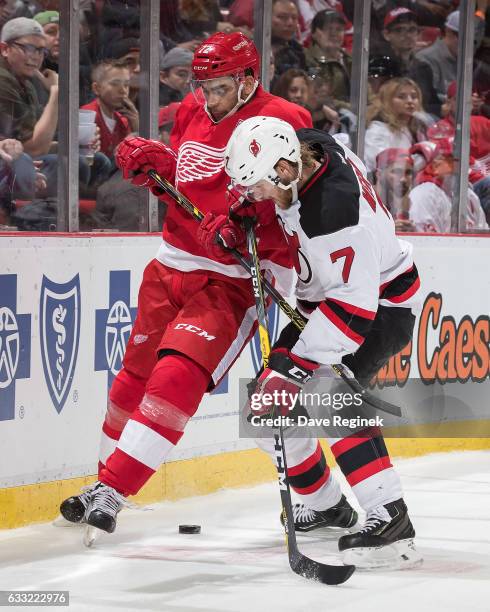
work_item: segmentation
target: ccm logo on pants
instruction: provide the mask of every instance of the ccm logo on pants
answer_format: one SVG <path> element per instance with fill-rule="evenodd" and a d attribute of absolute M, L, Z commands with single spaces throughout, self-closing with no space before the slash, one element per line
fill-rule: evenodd
<path fill-rule="evenodd" d="M 215 339 L 216 337 L 208 334 L 206 331 L 199 328 L 190 324 L 180 323 L 175 326 L 175 329 L 181 330 L 180 329 L 189 331 L 195 333 L 199 336 L 204 337 L 206 340 L 211 341 Z"/>

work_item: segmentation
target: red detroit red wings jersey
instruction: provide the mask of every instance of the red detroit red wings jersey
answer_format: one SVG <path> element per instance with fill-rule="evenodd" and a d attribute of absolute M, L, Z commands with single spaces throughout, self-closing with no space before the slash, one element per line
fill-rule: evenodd
<path fill-rule="evenodd" d="M 276 117 L 287 121 L 297 129 L 311 126 L 311 116 L 304 108 L 268 93 L 259 86 L 253 98 L 232 115 L 216 124 L 211 121 L 202 104 L 197 103 L 192 94 L 188 95 L 179 109 L 171 136 L 171 145 L 178 154 L 175 186 L 204 213 L 227 214 L 232 202 L 226 193 L 229 179 L 224 170 L 224 151 L 234 129 L 242 120 L 261 115 Z M 226 253 L 218 260 L 213 259 L 201 246 L 196 237 L 197 223 L 173 202 L 169 204 L 163 230 L 163 242 L 156 257 L 165 265 L 184 271 L 202 269 L 232 277 L 246 277 L 247 273 Z M 294 277 L 291 273 L 291 264 L 283 234 L 275 218 L 273 203 L 263 204 L 270 209 L 270 223 L 257 229 L 259 253 L 264 269 L 270 269 L 277 279 L 280 290 L 290 294 Z"/>

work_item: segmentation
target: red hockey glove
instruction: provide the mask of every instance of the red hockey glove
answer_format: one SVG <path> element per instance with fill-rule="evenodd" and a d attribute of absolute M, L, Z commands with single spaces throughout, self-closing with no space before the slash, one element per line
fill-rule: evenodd
<path fill-rule="evenodd" d="M 203 246 L 214 258 L 218 258 L 223 255 L 223 248 L 221 244 L 228 248 L 236 248 L 245 244 L 246 236 L 244 229 L 237 223 L 225 215 L 219 215 L 209 212 L 203 218 L 197 231 L 197 237 L 199 241 Z M 222 242 L 220 243 L 219 237 L 221 237 Z"/>
<path fill-rule="evenodd" d="M 250 400 L 251 411 L 253 415 L 264 415 L 273 413 L 274 407 L 281 416 L 287 416 L 294 407 L 298 399 L 299 392 L 304 384 L 309 381 L 319 364 L 300 357 L 292 353 L 287 349 L 281 348 L 272 351 L 269 358 L 268 366 L 260 376 Z"/>
<path fill-rule="evenodd" d="M 175 178 L 175 174 L 177 157 L 174 151 L 166 145 L 158 141 L 146 139 L 140 137 L 128 136 L 120 143 L 115 156 L 116 163 L 122 171 L 124 179 L 128 179 L 135 185 L 149 188 L 157 196 L 162 195 L 163 191 L 158 187 L 154 180 L 149 177 L 146 173 L 150 170 L 155 170 L 161 177 L 173 182 Z"/>

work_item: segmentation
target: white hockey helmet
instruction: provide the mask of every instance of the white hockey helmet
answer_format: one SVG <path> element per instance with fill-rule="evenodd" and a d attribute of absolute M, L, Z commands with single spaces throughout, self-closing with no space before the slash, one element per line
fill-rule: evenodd
<path fill-rule="evenodd" d="M 274 117 L 258 116 L 247 119 L 239 124 L 232 134 L 225 151 L 225 171 L 231 179 L 234 187 L 239 188 L 249 187 L 264 179 L 284 189 L 292 188 L 297 193 L 295 187 L 301 173 L 300 143 L 293 127 L 285 121 Z M 280 158 L 298 164 L 298 178 L 289 185 L 282 184 L 278 175 L 274 168 Z"/>

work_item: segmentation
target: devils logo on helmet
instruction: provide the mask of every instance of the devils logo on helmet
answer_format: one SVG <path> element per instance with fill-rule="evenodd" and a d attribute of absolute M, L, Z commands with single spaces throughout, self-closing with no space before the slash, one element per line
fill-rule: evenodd
<path fill-rule="evenodd" d="M 254 157 L 257 157 L 258 153 L 260 152 L 261 148 L 258 142 L 254 139 L 250 142 L 249 149 L 251 153 Z"/>

